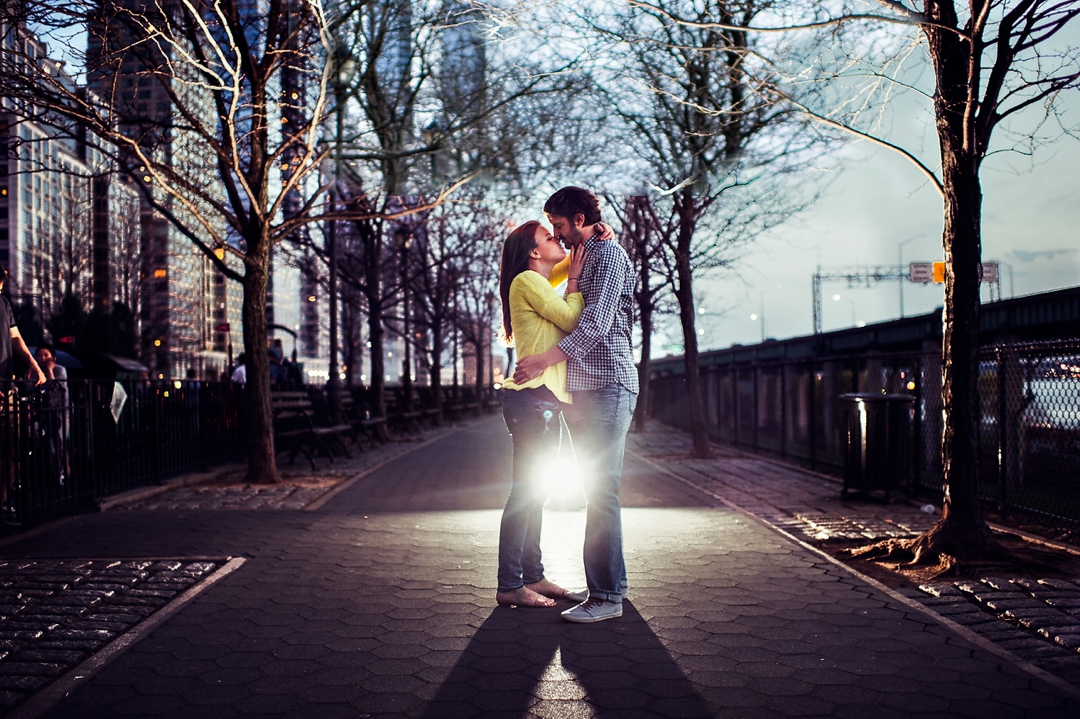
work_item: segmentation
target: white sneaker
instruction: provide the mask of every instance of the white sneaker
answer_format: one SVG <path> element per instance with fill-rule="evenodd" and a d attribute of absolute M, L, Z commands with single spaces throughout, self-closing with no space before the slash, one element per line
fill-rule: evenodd
<path fill-rule="evenodd" d="M 560 614 L 566 621 L 577 623 L 593 623 L 622 616 L 622 602 L 613 602 L 590 598 L 584 602 L 570 609 L 564 611 Z"/>

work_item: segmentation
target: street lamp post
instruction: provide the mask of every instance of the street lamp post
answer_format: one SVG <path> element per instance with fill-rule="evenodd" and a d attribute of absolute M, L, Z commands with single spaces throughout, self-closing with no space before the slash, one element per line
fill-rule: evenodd
<path fill-rule="evenodd" d="M 328 407 L 332 420 L 336 423 L 341 421 L 339 350 L 338 281 L 338 244 L 336 234 L 337 220 L 332 217 L 337 208 L 337 186 L 340 175 L 342 156 L 342 138 L 346 95 L 355 63 L 345 48 L 339 46 L 335 51 L 336 73 L 332 76 L 335 99 L 336 127 L 334 169 L 334 182 L 330 190 L 330 204 L 331 218 L 327 232 L 329 312 L 329 358 L 327 392 Z"/>
<path fill-rule="evenodd" d="M 413 241 L 413 233 L 409 229 L 399 228 L 394 235 L 401 252 L 400 262 L 403 312 L 403 327 L 404 349 L 402 384 L 404 399 L 404 412 L 413 412 L 411 365 L 412 357 L 409 317 L 408 260 L 408 253 Z"/>
<path fill-rule="evenodd" d="M 903 276 L 903 247 L 919 238 L 918 234 L 898 244 L 898 263 L 900 271 L 899 290 L 899 302 L 900 318 L 905 318 L 904 295 L 904 285 L 905 279 Z"/>
<path fill-rule="evenodd" d="M 777 284 L 775 288 L 771 288 L 768 290 L 763 290 L 760 294 L 759 298 L 760 310 L 760 314 L 751 314 L 751 320 L 758 320 L 760 325 L 760 330 L 761 342 L 764 342 L 767 336 L 765 308 L 765 303 L 764 299 L 766 294 L 774 289 L 782 289 L 782 285 Z"/>

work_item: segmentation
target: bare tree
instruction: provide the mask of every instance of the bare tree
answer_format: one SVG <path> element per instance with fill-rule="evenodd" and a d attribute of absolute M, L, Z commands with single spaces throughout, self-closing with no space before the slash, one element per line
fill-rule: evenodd
<path fill-rule="evenodd" d="M 772 69 L 756 61 L 755 37 L 745 30 L 757 17 L 770 11 L 772 4 L 755 0 L 725 1 L 659 0 L 651 4 L 635 3 L 591 20 L 592 28 L 616 43 L 611 51 L 622 71 L 614 75 L 597 73 L 598 87 L 609 108 L 624 123 L 626 140 L 635 151 L 643 173 L 655 188 L 667 215 L 664 226 L 673 233 L 664 239 L 670 259 L 669 285 L 678 303 L 684 341 L 685 377 L 695 457 L 710 455 L 704 406 L 700 383 L 698 338 L 694 297 L 694 276 L 730 262 L 736 248 L 746 243 L 761 229 L 777 224 L 803 207 L 805 199 L 785 204 L 777 179 L 797 165 L 815 138 L 794 131 L 804 122 L 795 118 L 791 107 L 772 92 Z M 708 23 L 719 19 L 727 21 L 722 28 Z"/>
<path fill-rule="evenodd" d="M 416 270 L 427 265 L 413 252 L 403 254 L 392 235 L 401 225 L 418 221 L 401 216 L 403 208 L 419 213 L 431 205 L 399 207 L 401 196 L 438 197 L 468 181 L 501 188 L 538 180 L 549 159 L 571 144 L 593 136 L 560 115 L 559 108 L 570 98 L 581 96 L 583 84 L 574 70 L 578 60 L 546 61 L 543 54 L 520 51 L 492 28 L 499 24 L 477 4 L 450 0 L 424 5 L 398 0 L 379 0 L 355 6 L 340 4 L 334 22 L 337 93 L 335 134 L 338 150 L 328 174 L 336 180 L 335 191 L 345 207 L 366 207 L 370 212 L 398 218 L 391 222 L 357 221 L 351 232 L 355 242 L 330 272 L 330 251 L 316 250 L 330 275 L 341 277 L 342 289 L 364 294 L 371 362 L 371 391 L 382 414 L 386 331 L 401 333 L 404 318 L 397 305 L 406 299 L 401 277 L 422 278 Z M 436 337 L 422 332 L 419 344 L 413 331 L 405 340 L 431 360 Z M 420 263 L 404 273 L 386 273 L 387 264 L 414 258 Z M 390 314 L 399 320 L 388 324 Z"/>
<path fill-rule="evenodd" d="M 491 358 L 495 334 L 494 323 L 500 312 L 498 292 L 498 280 L 503 234 L 509 223 L 506 218 L 493 211 L 477 212 L 472 219 L 472 234 L 467 239 L 469 253 L 463 257 L 467 271 L 462 272 L 456 296 L 453 321 L 463 341 L 471 346 L 476 358 L 475 388 L 477 401 L 482 401 L 488 395 L 485 378 L 486 362 Z"/>
<path fill-rule="evenodd" d="M 925 93 L 932 106 L 940 154 L 938 167 L 872 133 L 859 113 L 820 106 L 806 109 L 818 119 L 901 152 L 918 167 L 942 197 L 944 206 L 943 246 L 946 265 L 943 352 L 943 404 L 945 417 L 943 441 L 944 505 L 942 516 L 931 530 L 912 540 L 894 540 L 869 549 L 864 555 L 900 558 L 916 563 L 938 561 L 942 554 L 964 559 L 1002 554 L 980 513 L 978 461 L 978 367 L 981 265 L 982 194 L 979 170 L 991 149 L 994 132 L 1007 122 L 1027 120 L 1034 127 L 1053 114 L 1061 93 L 1080 85 L 1080 46 L 1070 46 L 1065 36 L 1079 25 L 1080 3 L 1055 0 L 983 0 L 961 4 L 946 0 L 925 0 L 910 7 L 898 2 L 884 3 L 893 19 L 908 23 L 919 32 L 920 45 L 932 70 L 932 88 Z M 1028 147 L 1037 139 L 1038 128 L 1025 132 Z M 889 103 L 887 96 L 875 98 L 881 103 Z M 887 79 L 902 83 L 901 76 Z"/>
<path fill-rule="evenodd" d="M 621 223 L 621 240 L 636 271 L 636 277 L 634 294 L 641 337 L 640 359 L 638 363 L 639 395 L 634 417 L 635 432 L 646 432 L 650 397 L 650 363 L 656 314 L 672 311 L 667 302 L 669 288 L 665 280 L 671 274 L 661 269 L 666 258 L 666 246 L 661 237 L 661 232 L 668 228 L 661 225 L 654 199 L 644 195 L 626 196 L 621 202 L 610 196 L 606 198 Z"/>
<path fill-rule="evenodd" d="M 477 229 L 482 232 L 490 210 L 484 206 L 482 194 L 474 192 L 450 202 L 445 203 L 427 216 L 425 223 L 425 236 L 418 249 L 419 266 L 412 280 L 412 291 L 421 331 L 430 341 L 425 353 L 435 408 L 441 413 L 443 409 L 442 372 L 449 333 L 453 328 L 455 300 L 473 254 L 471 245 Z"/>
<path fill-rule="evenodd" d="M 62 49 L 70 64 L 82 67 L 91 92 L 80 92 L 68 83 L 58 82 L 49 62 L 33 57 L 7 58 L 0 81 L 1 94 L 16 99 L 37 121 L 64 129 L 83 127 L 90 145 L 138 182 L 146 206 L 190 241 L 210 265 L 244 286 L 243 316 L 250 399 L 249 482 L 277 482 L 270 403 L 265 310 L 271 248 L 320 216 L 322 194 L 312 179 L 326 152 L 319 133 L 325 111 L 327 25 L 319 1 L 296 3 L 273 0 L 258 9 L 243 0 L 221 0 L 209 5 L 180 0 L 161 4 L 135 4 L 80 0 L 61 4 L 39 0 L 4 5 L 12 27 L 32 23 L 62 43 L 69 34 L 53 31 L 77 25 L 91 30 L 86 50 L 70 42 Z M 242 271 L 235 270 L 218 254 L 231 253 L 242 259 Z M 287 214 L 286 197 L 302 198 Z"/>
<path fill-rule="evenodd" d="M 802 5 L 796 23 L 748 26 L 713 17 L 690 23 L 695 28 L 740 31 L 766 35 L 823 32 L 791 41 L 805 52 L 771 58 L 772 66 L 789 71 L 786 98 L 825 126 L 895 151 L 912 163 L 942 197 L 944 213 L 943 246 L 946 268 L 943 346 L 943 430 L 944 508 L 941 518 L 927 533 L 910 540 L 891 540 L 868 548 L 862 555 L 932 563 L 944 557 L 975 559 L 1002 555 L 982 517 L 978 491 L 978 365 L 981 264 L 982 196 L 980 170 L 996 138 L 1005 132 L 1013 135 L 1012 148 L 1028 154 L 1049 135 L 1047 121 L 1055 119 L 1061 95 L 1080 86 L 1080 47 L 1068 41 L 1080 15 L 1080 3 L 1057 0 L 979 0 L 963 4 L 948 0 L 879 0 L 880 12 L 867 12 L 860 5 L 842 5 L 836 10 L 816 3 Z M 918 150 L 890 140 L 883 128 L 885 113 L 914 96 L 921 97 L 930 108 L 938 143 L 938 161 L 920 159 Z M 661 6 L 651 0 L 629 0 L 635 6 L 661 12 Z M 924 67 L 930 68 L 928 81 L 922 80 Z M 1074 136 L 1073 128 L 1061 127 L 1063 132 Z"/>

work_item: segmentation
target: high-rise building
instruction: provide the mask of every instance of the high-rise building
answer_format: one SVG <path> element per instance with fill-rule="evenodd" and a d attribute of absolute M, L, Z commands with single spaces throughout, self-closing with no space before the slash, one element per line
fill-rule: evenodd
<path fill-rule="evenodd" d="M 141 358 L 156 378 L 184 378 L 191 369 L 199 376 L 213 376 L 228 363 L 228 340 L 238 343 L 241 329 L 217 318 L 223 310 L 227 318 L 234 298 L 220 284 L 212 263 L 183 233 L 146 198 L 145 190 L 155 193 L 154 200 L 195 231 L 205 231 L 191 213 L 161 189 L 151 186 L 151 175 L 140 176 L 144 168 L 133 168 L 140 187 Z M 195 83 L 180 85 L 156 70 L 167 61 L 177 67 L 185 65 L 176 49 L 167 43 L 139 43 L 128 23 L 93 28 L 88 37 L 88 89 L 115 111 L 126 134 L 144 138 L 142 151 L 153 154 L 155 161 L 178 168 L 183 176 L 213 183 L 218 171 L 215 160 L 196 136 L 176 128 L 184 127 L 183 114 L 214 124 L 211 100 Z M 220 338 L 219 325 L 230 324 L 230 338 Z M 105 8 L 122 4 L 117 0 L 101 0 Z M 174 8 L 166 4 L 157 7 L 159 12 L 171 12 Z M 204 218 L 214 221 L 214 212 L 204 212 Z M 181 108 L 175 105 L 174 95 L 185 105 Z"/>
<path fill-rule="evenodd" d="M 14 303 L 32 310 L 42 324 L 59 311 L 64 297 L 71 294 L 88 310 L 97 303 L 131 302 L 124 274 L 138 251 L 132 252 L 131 241 L 138 234 L 138 212 L 132 213 L 133 189 L 115 176 L 106 158 L 86 141 L 80 127 L 69 126 L 37 107 L 30 107 L 8 97 L 0 102 L 0 196 L 0 260 L 9 270 L 8 292 Z M 75 96 L 85 96 L 65 70 L 64 64 L 49 57 L 47 45 L 23 26 L 0 26 L 0 68 L 33 61 Z"/>

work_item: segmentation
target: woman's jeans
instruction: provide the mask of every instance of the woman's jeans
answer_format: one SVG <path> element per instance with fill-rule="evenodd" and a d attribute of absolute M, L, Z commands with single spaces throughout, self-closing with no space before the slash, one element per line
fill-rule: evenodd
<path fill-rule="evenodd" d="M 573 439 L 578 462 L 583 474 L 588 505 L 583 556 L 587 583 L 590 597 L 615 602 L 622 602 L 621 588 L 626 586 L 626 570 L 624 560 L 620 502 L 619 498 L 626 437 L 637 400 L 637 394 L 616 383 L 594 390 L 573 392 L 573 404 L 567 408 L 567 420 Z"/>
<path fill-rule="evenodd" d="M 513 440 L 513 483 L 501 520 L 499 550 L 498 589 L 499 593 L 515 591 L 524 585 L 538 582 L 544 578 L 540 547 L 543 507 L 548 495 L 543 474 L 558 458 L 561 435 L 561 409 L 558 403 L 542 400 L 527 390 L 502 390 L 503 417 Z"/>

